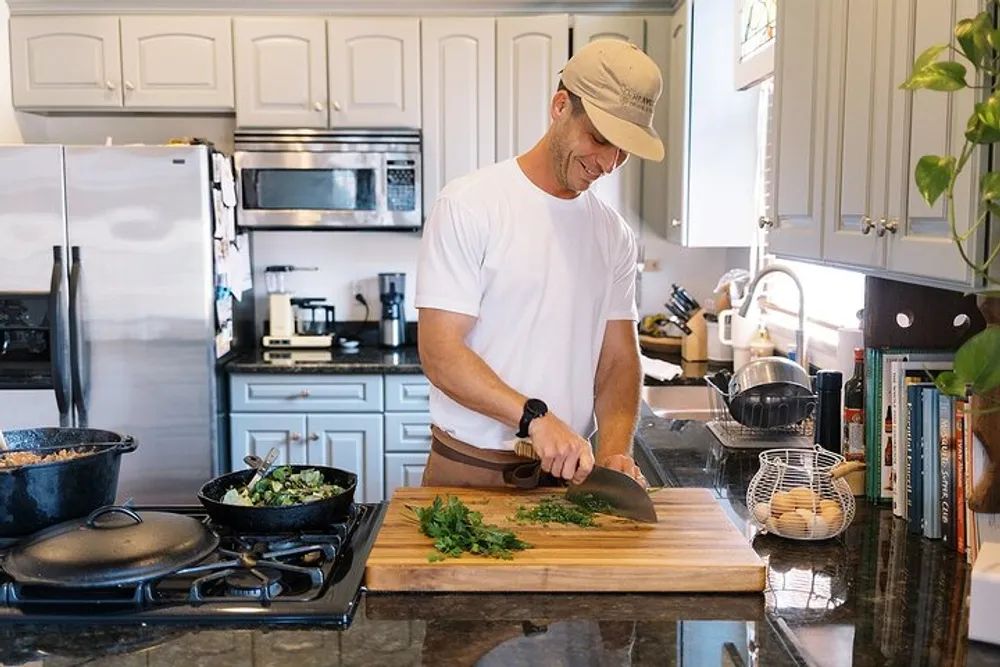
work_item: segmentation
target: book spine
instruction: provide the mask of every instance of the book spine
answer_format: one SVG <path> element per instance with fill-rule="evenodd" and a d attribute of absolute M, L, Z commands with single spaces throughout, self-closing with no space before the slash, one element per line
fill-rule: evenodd
<path fill-rule="evenodd" d="M 938 441 L 938 402 L 936 389 L 927 386 L 923 391 L 923 429 L 922 440 L 924 477 L 923 482 L 923 500 L 924 512 L 923 535 L 930 539 L 941 539 L 940 500 L 940 453 Z"/>
<path fill-rule="evenodd" d="M 954 417 L 954 435 L 955 475 L 956 487 L 954 509 L 956 544 L 956 550 L 960 553 L 965 553 L 966 547 L 966 519 L 965 502 L 966 482 L 965 459 L 965 411 L 966 405 L 964 400 L 955 400 Z"/>
<path fill-rule="evenodd" d="M 908 520 L 909 532 L 913 534 L 923 534 L 923 510 L 922 497 L 923 467 L 921 442 L 922 438 L 922 414 L 921 387 L 914 385 L 910 385 L 907 392 L 908 414 L 908 473 L 909 487 L 907 497 Z"/>
<path fill-rule="evenodd" d="M 949 396 L 939 393 L 938 400 L 938 459 L 940 463 L 939 482 L 939 513 L 941 524 L 941 535 L 945 544 L 954 549 L 955 543 L 953 509 L 954 505 L 953 488 L 953 483 L 952 430 L 952 421 L 951 412 L 954 400 Z"/>

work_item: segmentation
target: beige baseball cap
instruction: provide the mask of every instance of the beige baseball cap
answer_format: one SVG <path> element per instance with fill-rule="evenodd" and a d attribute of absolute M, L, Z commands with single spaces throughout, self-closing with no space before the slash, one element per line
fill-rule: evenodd
<path fill-rule="evenodd" d="M 654 61 L 634 44 L 618 39 L 605 38 L 592 41 L 579 50 L 567 63 L 561 73 L 563 83 L 567 89 L 581 98 L 588 117 L 600 133 L 614 145 L 643 159 L 661 161 L 664 156 L 663 143 L 652 125 L 655 106 L 661 94 L 663 84 L 661 72 Z"/>

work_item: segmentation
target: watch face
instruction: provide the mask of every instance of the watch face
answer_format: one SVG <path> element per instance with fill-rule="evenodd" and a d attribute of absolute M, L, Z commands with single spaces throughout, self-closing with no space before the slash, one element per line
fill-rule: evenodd
<path fill-rule="evenodd" d="M 527 410 L 535 417 L 544 415 L 547 411 L 547 407 L 545 403 L 539 399 L 529 399 L 526 404 Z"/>

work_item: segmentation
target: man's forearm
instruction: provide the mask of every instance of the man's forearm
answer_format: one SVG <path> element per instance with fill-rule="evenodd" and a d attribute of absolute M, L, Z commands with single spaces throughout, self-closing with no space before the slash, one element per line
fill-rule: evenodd
<path fill-rule="evenodd" d="M 464 344 L 451 345 L 446 351 L 436 351 L 426 361 L 422 350 L 421 357 L 429 379 L 439 389 L 453 400 L 467 408 L 490 417 L 514 428 L 518 427 L 526 397 L 507 385 L 489 366 L 481 357 Z"/>
<path fill-rule="evenodd" d="M 598 453 L 596 459 L 599 464 L 610 456 L 620 454 L 631 456 L 634 432 L 637 420 L 641 395 L 641 367 L 637 350 L 634 354 L 628 353 L 621 354 L 599 365 L 597 376 L 595 408 L 599 434 Z"/>

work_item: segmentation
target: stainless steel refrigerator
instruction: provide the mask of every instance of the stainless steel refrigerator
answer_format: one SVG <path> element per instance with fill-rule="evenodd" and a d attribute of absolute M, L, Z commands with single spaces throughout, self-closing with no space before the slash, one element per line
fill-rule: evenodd
<path fill-rule="evenodd" d="M 52 389 L 0 390 L 0 429 L 42 426 L 86 426 L 129 433 L 138 440 L 138 450 L 123 457 L 118 500 L 132 497 L 137 504 L 197 504 L 196 490 L 221 468 L 220 428 L 225 413 L 217 374 L 212 173 L 212 151 L 206 146 L 75 147 L 54 145 L 0 146 L 0 292 L 23 291 L 50 292 L 54 317 L 51 331 Z"/>

